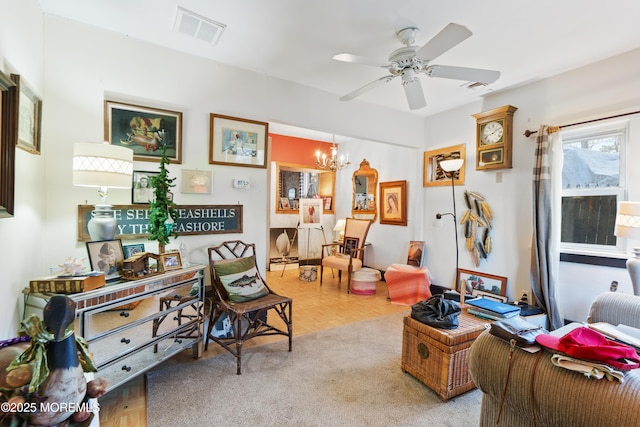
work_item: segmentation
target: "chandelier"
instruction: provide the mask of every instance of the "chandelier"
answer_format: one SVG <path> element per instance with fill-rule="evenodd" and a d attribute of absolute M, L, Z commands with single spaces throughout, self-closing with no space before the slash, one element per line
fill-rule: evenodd
<path fill-rule="evenodd" d="M 333 139 L 333 144 L 331 147 L 331 157 L 327 157 L 326 153 L 321 153 L 320 150 L 316 151 L 316 162 L 317 168 L 324 169 L 328 169 L 332 171 L 340 170 L 348 166 L 350 163 L 348 159 L 348 152 L 346 156 L 342 155 L 338 156 L 338 147 L 335 142 L 335 135 Z"/>

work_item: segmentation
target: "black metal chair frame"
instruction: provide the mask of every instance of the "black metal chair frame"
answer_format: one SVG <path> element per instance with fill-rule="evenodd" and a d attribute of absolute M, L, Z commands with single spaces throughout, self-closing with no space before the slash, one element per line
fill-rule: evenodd
<path fill-rule="evenodd" d="M 257 336 L 280 335 L 288 336 L 289 353 L 292 351 L 292 339 L 293 335 L 292 322 L 292 299 L 277 294 L 272 291 L 262 277 L 256 264 L 257 273 L 259 278 L 269 291 L 267 295 L 256 299 L 244 302 L 231 302 L 225 289 L 217 276 L 213 267 L 216 261 L 229 259 L 249 257 L 256 254 L 255 245 L 237 240 L 224 242 L 218 246 L 208 248 L 210 274 L 212 286 L 212 303 L 205 341 L 205 352 L 210 339 L 216 342 L 236 357 L 237 361 L 237 375 L 241 374 L 241 360 L 243 343 Z M 211 334 L 213 327 L 223 314 L 227 314 L 231 324 L 232 337 L 217 337 Z M 269 324 L 267 315 L 269 311 L 277 313 L 278 317 L 284 322 L 286 329 Z"/>

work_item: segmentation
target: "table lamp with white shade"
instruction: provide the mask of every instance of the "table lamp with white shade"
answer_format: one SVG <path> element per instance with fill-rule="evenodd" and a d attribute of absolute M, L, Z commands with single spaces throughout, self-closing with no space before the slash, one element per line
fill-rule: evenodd
<path fill-rule="evenodd" d="M 338 233 L 338 241 L 342 243 L 344 239 L 344 235 L 346 224 L 346 220 L 344 219 L 339 219 L 336 223 L 333 229 L 333 231 Z"/>
<path fill-rule="evenodd" d="M 108 188 L 127 189 L 132 188 L 133 153 L 131 149 L 106 143 L 76 143 L 74 147 L 73 164 L 73 185 L 80 186 L 97 187 L 101 200 L 100 204 L 95 205 L 95 209 L 92 213 L 92 217 L 87 226 L 92 241 L 114 240 L 117 229 L 117 222 L 111 205 L 106 203 Z"/>
<path fill-rule="evenodd" d="M 614 234 L 618 237 L 640 241 L 640 202 L 632 202 L 626 201 L 618 204 L 615 228 Z M 626 266 L 632 281 L 633 291 L 635 295 L 640 295 L 640 247 L 637 246 L 633 248 L 633 256 L 627 260 Z"/>

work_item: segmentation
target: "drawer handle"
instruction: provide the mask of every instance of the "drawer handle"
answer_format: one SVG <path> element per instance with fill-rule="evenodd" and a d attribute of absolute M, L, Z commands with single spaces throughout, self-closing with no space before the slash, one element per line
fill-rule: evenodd
<path fill-rule="evenodd" d="M 124 311 L 121 311 L 119 315 L 122 317 L 129 317 L 129 313 Z"/>
<path fill-rule="evenodd" d="M 132 341 L 131 340 L 126 338 L 122 338 L 121 341 L 121 343 L 128 344 Z"/>
<path fill-rule="evenodd" d="M 180 344 L 181 342 L 182 344 L 182 339 L 179 339 L 177 338 L 173 341 Z"/>
<path fill-rule="evenodd" d="M 121 369 L 127 372 L 130 372 L 131 371 L 131 367 L 126 365 L 123 365 Z"/>
<path fill-rule="evenodd" d="M 429 356 L 429 351 L 427 346 L 423 343 L 419 343 L 417 347 L 418 353 L 422 359 L 427 359 Z"/>

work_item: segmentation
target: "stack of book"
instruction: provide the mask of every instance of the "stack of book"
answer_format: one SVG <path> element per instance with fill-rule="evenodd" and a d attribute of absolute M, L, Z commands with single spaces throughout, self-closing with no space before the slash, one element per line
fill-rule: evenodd
<path fill-rule="evenodd" d="M 477 298 L 466 302 L 470 306 L 467 311 L 475 316 L 491 320 L 502 320 L 520 315 L 520 307 L 513 305 L 504 303 L 488 298 Z"/>

